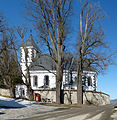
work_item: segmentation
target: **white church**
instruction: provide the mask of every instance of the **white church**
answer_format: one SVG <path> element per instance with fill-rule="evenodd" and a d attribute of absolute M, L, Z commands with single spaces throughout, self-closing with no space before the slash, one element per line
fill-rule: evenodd
<path fill-rule="evenodd" d="M 20 63 L 23 74 L 26 76 L 26 63 L 25 56 L 24 47 L 27 49 L 28 53 L 28 64 L 30 72 L 31 82 L 32 89 L 35 91 L 43 90 L 51 90 L 56 89 L 56 75 L 55 77 L 56 71 L 56 65 L 55 63 L 49 56 L 45 55 L 40 55 L 41 53 L 38 47 L 35 43 L 31 34 L 29 38 L 20 48 L 21 52 L 20 50 L 21 56 L 20 54 L 21 59 L 21 63 Z M 72 68 L 72 64 L 75 64 L 73 60 L 71 65 L 70 63 L 70 66 L 65 68 L 64 71 L 63 76 L 62 89 L 65 90 L 76 90 L 77 88 L 76 83 L 76 79 L 77 73 L 76 69 L 70 69 Z M 93 71 L 85 70 L 82 76 L 83 90 L 92 91 L 97 91 L 97 73 Z M 19 97 L 23 96 L 25 97 L 29 96 L 27 94 L 27 89 L 25 85 L 17 85 L 16 88 L 16 96 Z M 22 76 L 23 81 L 25 82 L 25 77 Z"/>

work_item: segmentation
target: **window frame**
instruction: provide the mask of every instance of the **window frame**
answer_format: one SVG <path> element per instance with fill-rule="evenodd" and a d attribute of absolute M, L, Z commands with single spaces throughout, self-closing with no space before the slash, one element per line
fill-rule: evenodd
<path fill-rule="evenodd" d="M 44 86 L 49 86 L 49 77 L 50 76 L 46 75 L 44 77 Z M 47 85 L 47 83 L 48 83 L 48 84 Z"/>
<path fill-rule="evenodd" d="M 37 87 L 38 85 L 38 76 L 36 75 L 34 76 L 33 77 L 33 87 Z"/>

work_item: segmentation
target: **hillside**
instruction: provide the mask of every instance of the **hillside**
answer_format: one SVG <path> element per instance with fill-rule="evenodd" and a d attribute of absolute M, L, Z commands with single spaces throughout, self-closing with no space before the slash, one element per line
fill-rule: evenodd
<path fill-rule="evenodd" d="M 117 99 L 113 99 L 112 101 L 111 99 L 111 103 L 117 103 Z"/>

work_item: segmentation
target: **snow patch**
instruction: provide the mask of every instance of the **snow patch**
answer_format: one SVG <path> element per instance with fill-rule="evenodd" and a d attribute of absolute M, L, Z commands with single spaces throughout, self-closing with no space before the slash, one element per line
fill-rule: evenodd
<path fill-rule="evenodd" d="M 47 106 L 41 105 L 35 102 L 36 101 L 31 101 L 19 99 L 16 100 L 12 98 L 1 97 L 0 95 L 0 120 L 13 119 L 21 119 L 25 118 L 34 117 L 41 113 L 42 114 L 46 112 L 54 111 L 54 110 L 58 108 L 59 107 Z"/>
<path fill-rule="evenodd" d="M 20 99 L 14 100 L 16 99 L 10 98 L 8 98 L 0 96 L 0 107 L 9 107 L 13 108 L 11 107 L 16 108 L 20 108 L 30 106 L 34 104 L 35 102 L 36 101 L 31 101 Z"/>
<path fill-rule="evenodd" d="M 81 115 L 69 118 L 65 119 L 66 120 L 85 120 L 87 118 L 88 114 L 83 114 L 85 115 Z"/>
<path fill-rule="evenodd" d="M 117 119 L 117 111 L 115 112 L 111 115 L 111 118 L 116 119 Z"/>
<path fill-rule="evenodd" d="M 102 112 L 93 117 L 89 119 L 85 119 L 88 120 L 99 120 L 104 112 Z"/>

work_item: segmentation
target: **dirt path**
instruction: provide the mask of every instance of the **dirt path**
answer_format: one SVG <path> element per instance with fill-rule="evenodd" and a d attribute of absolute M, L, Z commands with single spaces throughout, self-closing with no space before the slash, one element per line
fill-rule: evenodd
<path fill-rule="evenodd" d="M 26 119 L 24 120 L 112 120 L 111 115 L 113 114 L 114 106 L 115 105 L 105 105 L 107 106 L 94 107 L 96 106 L 89 107 L 85 107 L 79 108 L 75 107 L 61 108 L 58 109 L 54 111 L 48 112 L 44 114 L 37 113 L 38 117 L 37 117 Z"/>

